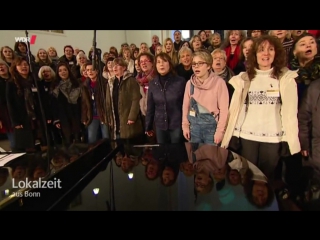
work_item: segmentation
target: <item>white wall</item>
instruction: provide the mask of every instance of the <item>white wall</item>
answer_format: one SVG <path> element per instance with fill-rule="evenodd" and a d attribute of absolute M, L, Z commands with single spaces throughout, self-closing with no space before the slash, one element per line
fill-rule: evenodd
<path fill-rule="evenodd" d="M 152 43 L 152 37 L 153 35 L 157 35 L 159 38 L 160 43 L 163 43 L 164 39 L 168 36 L 170 36 L 170 30 L 126 30 L 126 36 L 127 42 L 130 46 L 131 43 L 133 43 L 137 45 L 138 48 L 142 42 L 146 42 L 149 46 L 150 47 Z"/>
<path fill-rule="evenodd" d="M 53 33 L 36 30 L 28 30 L 29 36 L 33 35 L 37 35 L 36 41 L 35 45 L 31 45 L 31 51 L 35 56 L 39 48 L 48 49 L 51 45 L 57 49 L 59 56 L 63 55 L 63 47 L 66 45 L 71 45 L 74 47 L 84 50 L 87 54 L 93 44 L 93 30 L 64 30 L 64 34 Z M 119 50 L 122 43 L 127 42 L 128 44 L 135 43 L 138 47 L 141 42 L 145 42 L 149 45 L 151 45 L 152 35 L 158 35 L 161 43 L 168 36 L 170 36 L 170 30 L 97 30 L 97 47 L 103 50 L 101 52 L 109 51 L 110 46 L 115 46 Z M 15 43 L 15 37 L 25 37 L 25 30 L 0 30 L 0 47 L 7 45 L 13 48 Z"/>
<path fill-rule="evenodd" d="M 141 30 L 127 30 L 125 31 L 126 35 L 126 38 L 127 42 L 129 45 L 133 43 L 139 48 L 139 47 L 142 42 L 146 42 L 150 47 L 151 41 L 151 31 Z"/>

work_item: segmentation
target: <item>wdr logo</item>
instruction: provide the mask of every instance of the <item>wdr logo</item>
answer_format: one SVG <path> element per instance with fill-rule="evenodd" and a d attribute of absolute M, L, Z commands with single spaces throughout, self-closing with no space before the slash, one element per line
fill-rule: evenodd
<path fill-rule="evenodd" d="M 37 36 L 35 35 L 30 36 L 32 37 L 15 37 L 15 42 L 22 42 L 26 43 L 28 42 L 31 44 L 29 45 L 35 44 L 36 38 Z"/>

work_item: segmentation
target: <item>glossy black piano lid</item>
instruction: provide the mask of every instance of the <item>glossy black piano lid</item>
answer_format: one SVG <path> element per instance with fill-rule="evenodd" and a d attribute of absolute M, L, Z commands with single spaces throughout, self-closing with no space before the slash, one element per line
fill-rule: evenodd
<path fill-rule="evenodd" d="M 4 166 L 0 167 L 0 189 L 1 193 L 0 200 L 0 210 L 4 210 L 8 211 L 15 210 L 47 210 L 53 205 L 71 189 L 77 184 L 81 178 L 89 172 L 113 150 L 109 141 L 102 140 L 90 145 L 79 143 L 73 144 L 67 148 L 57 148 L 48 156 L 48 152 L 40 152 L 25 154 L 11 161 L 7 162 Z M 24 188 L 22 183 L 30 182 L 47 181 L 47 180 L 56 182 L 58 179 L 61 184 L 61 188 L 57 187 L 52 188 L 34 187 L 28 188 Z"/>
<path fill-rule="evenodd" d="M 109 165 L 92 180 L 74 199 L 69 205 L 68 211 L 96 210 L 131 211 L 278 211 L 278 204 L 268 181 L 262 172 L 255 166 L 240 156 L 225 149 L 210 145 L 185 143 L 180 145 L 176 144 L 146 147 L 136 147 L 132 145 L 125 145 Z"/>

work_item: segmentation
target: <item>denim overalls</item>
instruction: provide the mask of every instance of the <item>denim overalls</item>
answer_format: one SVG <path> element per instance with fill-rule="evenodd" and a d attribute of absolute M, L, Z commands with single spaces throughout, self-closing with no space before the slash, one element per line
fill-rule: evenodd
<path fill-rule="evenodd" d="M 188 119 L 190 123 L 190 138 L 191 136 L 190 142 L 193 143 L 197 143 L 214 144 L 214 135 L 216 131 L 217 126 L 217 122 L 214 115 L 210 113 L 199 113 L 198 105 L 197 103 L 193 97 L 191 97 L 190 102 L 190 106 L 188 115 Z M 194 86 L 190 81 L 190 96 L 192 96 L 194 92 Z"/>

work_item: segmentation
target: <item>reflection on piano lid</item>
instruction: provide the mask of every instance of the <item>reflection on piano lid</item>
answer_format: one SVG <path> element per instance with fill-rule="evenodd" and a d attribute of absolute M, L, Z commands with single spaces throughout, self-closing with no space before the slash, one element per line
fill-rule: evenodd
<path fill-rule="evenodd" d="M 184 144 L 151 145 L 125 145 L 108 165 L 106 170 L 99 173 L 80 193 L 82 202 L 75 207 L 67 209 L 72 211 L 83 210 L 107 210 L 106 201 L 109 210 L 126 211 L 165 211 L 169 210 L 180 211 L 279 211 L 278 205 L 268 182 L 263 173 L 255 166 L 250 163 L 244 158 L 226 149 L 212 145 L 204 144 L 182 143 Z M 99 189 L 99 194 L 94 194 L 93 189 Z"/>
<path fill-rule="evenodd" d="M 0 167 L 0 210 L 7 209 L 23 210 L 27 209 L 38 210 L 46 210 L 71 188 L 81 179 L 87 174 L 91 174 L 92 168 L 97 166 L 97 163 L 106 159 L 110 160 L 113 156 L 106 157 L 112 153 L 112 147 L 109 141 L 105 140 L 100 140 L 93 144 L 74 143 L 68 147 L 63 147 L 55 148 L 49 155 L 48 152 L 39 152 L 23 154 L 11 154 L 5 157 L 15 156 L 15 158 L 5 164 L 5 166 Z M 20 196 L 14 194 L 22 189 L 23 182 L 36 181 L 40 180 L 48 181 L 56 179 L 61 182 L 62 188 L 53 188 L 48 191 L 42 188 L 32 189 L 28 189 L 32 192 L 40 193 L 41 197 L 26 201 L 21 205 L 19 204 Z M 18 188 L 12 188 L 14 182 Z"/>
<path fill-rule="evenodd" d="M 12 153 L 10 154 L 0 154 L 0 167 L 3 167 L 4 166 L 9 162 L 15 159 L 16 159 L 21 156 L 27 154 L 25 153 Z"/>

